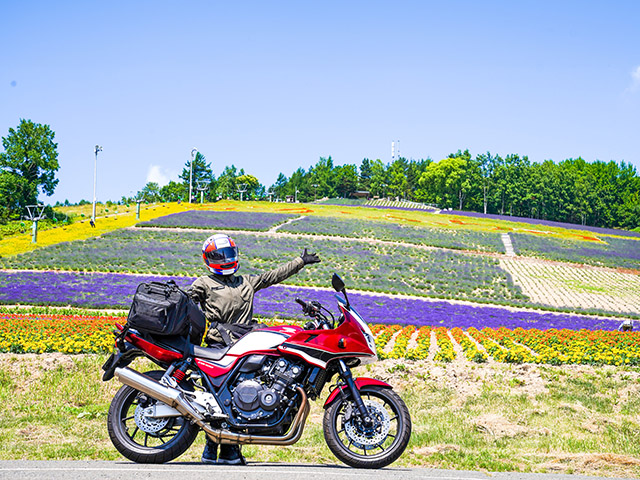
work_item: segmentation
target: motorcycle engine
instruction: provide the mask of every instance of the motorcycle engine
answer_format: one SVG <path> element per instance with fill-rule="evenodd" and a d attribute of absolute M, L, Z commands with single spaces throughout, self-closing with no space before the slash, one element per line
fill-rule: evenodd
<path fill-rule="evenodd" d="M 232 388 L 232 408 L 239 418 L 249 422 L 266 421 L 280 414 L 281 406 L 286 406 L 295 393 L 294 385 L 303 373 L 303 368 L 300 364 L 281 358 L 277 358 L 261 355 L 253 355 L 244 364 Z"/>

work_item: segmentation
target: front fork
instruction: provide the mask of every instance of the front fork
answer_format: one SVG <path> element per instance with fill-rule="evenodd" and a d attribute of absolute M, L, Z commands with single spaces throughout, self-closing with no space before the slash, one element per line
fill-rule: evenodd
<path fill-rule="evenodd" d="M 338 363 L 339 374 L 349 389 L 358 412 L 365 426 L 371 426 L 372 420 L 358 390 L 349 367 L 348 368 L 343 360 L 339 360 Z"/>

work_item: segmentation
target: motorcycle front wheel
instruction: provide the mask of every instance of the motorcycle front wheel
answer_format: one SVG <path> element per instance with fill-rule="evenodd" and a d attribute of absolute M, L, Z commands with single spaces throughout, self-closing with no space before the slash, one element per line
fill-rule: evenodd
<path fill-rule="evenodd" d="M 328 446 L 337 458 L 346 464 L 356 468 L 367 468 L 372 469 L 381 468 L 394 462 L 404 451 L 409 441 L 411 433 L 411 419 L 405 403 L 392 389 L 378 386 L 365 386 L 359 392 L 372 420 L 371 425 L 366 425 L 361 418 L 352 399 L 339 397 L 325 412 L 323 423 L 324 436 Z"/>
<path fill-rule="evenodd" d="M 110 406 L 107 419 L 108 432 L 113 444 L 120 453 L 128 459 L 138 463 L 151 463 L 155 464 L 168 462 L 178 457 L 185 452 L 194 441 L 199 431 L 198 427 L 183 417 L 162 417 L 156 418 L 145 415 L 145 410 L 158 402 L 132 387 L 124 385 L 120 388 L 114 397 Z M 164 371 L 151 371 L 144 374 L 158 381 L 163 375 Z"/>

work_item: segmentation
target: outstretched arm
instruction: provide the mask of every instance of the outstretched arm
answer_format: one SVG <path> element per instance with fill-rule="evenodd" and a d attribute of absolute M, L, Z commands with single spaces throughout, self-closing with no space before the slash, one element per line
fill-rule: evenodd
<path fill-rule="evenodd" d="M 284 265 L 268 272 L 263 273 L 263 274 L 250 277 L 253 286 L 256 291 L 281 282 L 300 271 L 305 265 L 320 262 L 320 260 L 315 253 L 308 253 L 306 248 L 300 257 L 296 258 Z"/>

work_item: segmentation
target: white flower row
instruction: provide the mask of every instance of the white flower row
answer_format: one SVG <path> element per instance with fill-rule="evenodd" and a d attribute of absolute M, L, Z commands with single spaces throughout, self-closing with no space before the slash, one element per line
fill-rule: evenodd
<path fill-rule="evenodd" d="M 511 274 L 515 284 L 521 287 L 522 291 L 534 302 L 555 307 L 570 307 L 584 309 L 592 308 L 627 313 L 640 313 L 640 276 L 635 274 L 623 273 L 610 270 L 580 266 L 559 265 L 554 263 L 533 261 L 522 259 L 500 259 L 500 266 Z"/>

